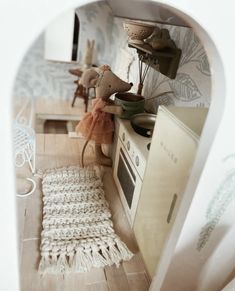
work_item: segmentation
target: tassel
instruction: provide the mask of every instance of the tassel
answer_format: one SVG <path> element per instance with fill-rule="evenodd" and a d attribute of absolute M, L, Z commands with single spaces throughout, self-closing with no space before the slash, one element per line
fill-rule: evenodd
<path fill-rule="evenodd" d="M 111 260 L 107 247 L 108 249 L 108 246 L 102 244 L 100 247 L 102 254 L 103 257 L 105 258 L 106 262 L 107 265 L 111 266 L 113 263 Z"/>
<path fill-rule="evenodd" d="M 107 265 L 107 263 L 104 257 L 99 253 L 100 249 L 95 245 L 93 245 L 92 248 L 92 258 L 93 266 L 96 267 L 103 267 Z"/>
<path fill-rule="evenodd" d="M 42 254 L 42 255 L 39 265 L 39 272 L 42 273 L 43 273 L 49 269 L 50 269 L 50 258 L 49 253 L 46 253 Z"/>
<path fill-rule="evenodd" d="M 110 243 L 108 244 L 109 246 L 109 254 L 111 259 L 113 263 L 115 263 L 118 268 L 120 264 L 120 262 L 122 259 L 119 252 L 114 243 Z"/>
<path fill-rule="evenodd" d="M 122 259 L 123 260 L 130 260 L 133 256 L 133 254 L 121 240 L 117 238 L 115 241 L 118 249 L 119 249 Z"/>
<path fill-rule="evenodd" d="M 93 265 L 92 256 L 90 247 L 85 248 L 87 247 L 85 247 L 84 252 L 84 262 L 86 266 L 85 271 L 90 271 Z"/>
<path fill-rule="evenodd" d="M 73 262 L 72 269 L 75 271 L 81 272 L 82 266 L 82 248 L 79 247 L 78 249 L 77 247 L 76 254 L 74 257 Z"/>
<path fill-rule="evenodd" d="M 77 252 L 73 261 L 73 266 L 72 266 L 74 271 L 81 272 L 85 272 L 90 270 L 92 266 L 92 262 L 91 255 L 89 255 L 89 253 L 90 251 L 81 247 L 80 246 L 77 250 Z"/>
<path fill-rule="evenodd" d="M 75 244 L 73 243 L 69 243 L 71 244 L 68 244 L 66 248 L 66 252 L 68 257 L 68 265 L 70 269 L 71 272 L 73 264 L 75 257 Z"/>
<path fill-rule="evenodd" d="M 61 253 L 63 254 L 60 254 L 59 259 L 58 257 L 56 268 L 57 272 L 63 273 L 68 270 L 68 265 L 67 258 L 65 253 Z"/>
<path fill-rule="evenodd" d="M 51 256 L 51 264 L 52 266 L 56 266 L 57 264 L 57 259 L 58 253 L 52 253 Z"/>
<path fill-rule="evenodd" d="M 73 263 L 75 256 L 74 252 L 71 252 L 67 255 L 69 256 L 68 261 L 69 268 L 70 266 L 72 269 Z"/>

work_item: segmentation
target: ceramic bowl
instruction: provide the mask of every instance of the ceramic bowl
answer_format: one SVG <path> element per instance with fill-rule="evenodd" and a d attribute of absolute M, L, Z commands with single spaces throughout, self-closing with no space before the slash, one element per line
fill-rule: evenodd
<path fill-rule="evenodd" d="M 129 43 L 142 44 L 144 43 L 143 40 L 150 36 L 153 32 L 155 27 L 152 25 L 146 23 L 140 22 L 131 21 L 127 21 L 123 23 L 124 30 L 125 30 L 127 34 L 129 39 Z"/>
<path fill-rule="evenodd" d="M 128 92 L 125 92 L 121 93 L 116 93 L 115 96 L 115 104 L 121 106 L 122 106 L 123 112 L 121 116 L 119 116 L 119 118 L 128 119 L 133 115 L 139 113 L 144 112 L 145 98 L 142 96 L 134 93 Z"/>

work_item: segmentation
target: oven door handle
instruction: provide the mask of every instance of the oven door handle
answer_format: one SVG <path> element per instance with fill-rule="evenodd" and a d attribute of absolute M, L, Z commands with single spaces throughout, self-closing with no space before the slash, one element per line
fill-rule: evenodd
<path fill-rule="evenodd" d="M 134 173 L 132 169 L 131 168 L 129 161 L 128 161 L 126 156 L 125 155 L 125 149 L 120 148 L 120 154 L 119 152 L 121 159 L 122 157 L 123 162 L 125 165 L 127 172 L 128 172 L 131 179 L 134 185 L 135 183 L 136 185 L 136 179 L 137 173 Z"/>

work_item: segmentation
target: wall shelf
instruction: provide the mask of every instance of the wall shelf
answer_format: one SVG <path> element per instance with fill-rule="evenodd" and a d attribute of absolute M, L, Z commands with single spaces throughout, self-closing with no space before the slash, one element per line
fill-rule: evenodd
<path fill-rule="evenodd" d="M 131 48 L 136 48 L 137 52 L 140 59 L 140 56 L 143 61 L 143 62 L 148 63 L 149 61 L 150 67 L 151 67 L 157 70 L 161 73 L 172 79 L 173 79 L 177 76 L 176 75 L 178 68 L 181 55 L 181 50 L 176 47 L 169 47 L 162 50 L 154 50 L 149 44 L 145 43 L 146 44 L 140 44 L 130 43 L 127 45 Z"/>

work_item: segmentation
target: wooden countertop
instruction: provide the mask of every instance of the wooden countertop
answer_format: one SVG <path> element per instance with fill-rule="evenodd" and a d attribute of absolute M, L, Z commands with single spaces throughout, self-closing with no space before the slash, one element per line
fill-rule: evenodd
<path fill-rule="evenodd" d="M 72 100 L 51 100 L 40 98 L 36 100 L 35 105 L 35 110 L 36 118 L 51 120 L 49 119 L 58 120 L 80 120 L 81 118 L 84 114 L 84 105 L 83 100 L 77 98 L 75 106 L 73 108 L 71 105 Z M 90 105 L 91 105 L 89 101 L 88 110 L 89 111 L 90 109 Z"/>

